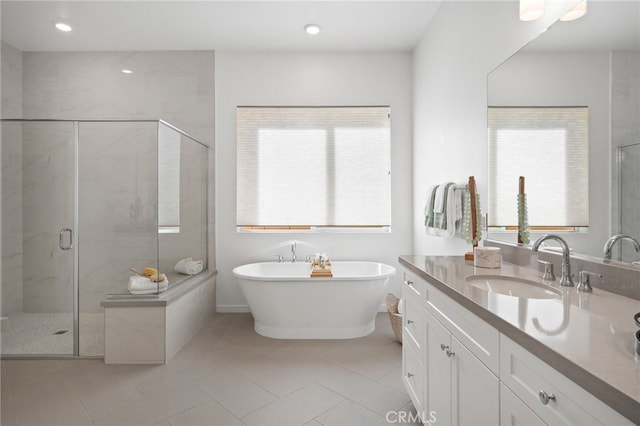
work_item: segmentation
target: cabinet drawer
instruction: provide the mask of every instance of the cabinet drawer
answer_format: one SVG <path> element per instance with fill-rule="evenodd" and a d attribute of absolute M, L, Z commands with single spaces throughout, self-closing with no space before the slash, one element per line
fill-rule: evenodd
<path fill-rule="evenodd" d="M 500 343 L 501 349 L 500 377 L 502 382 L 509 387 L 520 400 L 530 408 L 547 424 L 578 424 L 631 425 L 631 422 L 578 385 L 502 334 Z M 542 402 L 541 392 L 553 397 L 546 404 Z"/>
<path fill-rule="evenodd" d="M 426 309 L 437 319 L 472 353 L 497 376 L 499 372 L 499 353 L 500 333 L 490 325 L 439 291 L 430 287 L 428 291 Z"/>
<path fill-rule="evenodd" d="M 410 298 L 405 300 L 405 312 L 403 318 L 403 342 L 407 340 L 409 344 L 415 346 L 416 353 L 420 355 L 424 354 L 425 340 L 425 318 L 426 312 L 422 306 Z"/>
<path fill-rule="evenodd" d="M 424 397 L 424 366 L 414 351 L 409 348 L 403 348 L 403 381 L 414 406 L 419 413 L 423 411 Z"/>
<path fill-rule="evenodd" d="M 423 305 L 426 303 L 427 285 L 426 281 L 410 273 L 406 272 L 404 273 L 403 290 L 403 297 L 408 300 L 412 299 Z"/>

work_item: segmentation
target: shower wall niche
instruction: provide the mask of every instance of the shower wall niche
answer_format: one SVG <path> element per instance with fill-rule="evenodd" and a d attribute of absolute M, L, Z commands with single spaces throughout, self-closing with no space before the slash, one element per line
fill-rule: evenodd
<path fill-rule="evenodd" d="M 54 120 L 2 120 L 2 355 L 104 356 L 104 314 L 100 303 L 109 295 L 128 295 L 128 281 L 132 268 L 155 267 L 169 276 L 170 289 L 190 277 L 172 272 L 177 260 L 188 257 L 207 263 L 207 199 L 208 147 L 161 120 L 58 121 Z"/>

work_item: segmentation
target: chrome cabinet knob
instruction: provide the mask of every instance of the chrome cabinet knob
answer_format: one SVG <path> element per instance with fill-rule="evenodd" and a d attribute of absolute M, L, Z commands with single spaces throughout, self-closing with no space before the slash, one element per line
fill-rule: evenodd
<path fill-rule="evenodd" d="M 451 351 L 448 349 L 447 348 L 446 353 L 447 357 L 451 358 L 452 357 L 455 355 L 455 352 Z"/>
<path fill-rule="evenodd" d="M 549 394 L 545 391 L 544 390 L 540 390 L 538 394 L 540 401 L 543 405 L 547 405 L 550 401 L 556 401 L 556 397 L 553 393 Z"/>
<path fill-rule="evenodd" d="M 410 280 L 405 280 L 405 284 L 406 284 L 411 287 L 413 286 L 414 282 Z"/>
<path fill-rule="evenodd" d="M 414 374 L 410 373 L 407 373 L 407 377 L 410 378 L 414 377 Z"/>
<path fill-rule="evenodd" d="M 407 319 L 407 324 L 412 324 L 415 322 L 413 320 Z"/>
<path fill-rule="evenodd" d="M 445 345 L 446 344 L 442 344 L 440 345 L 441 349 L 442 350 L 444 351 L 449 349 L 449 346 Z"/>

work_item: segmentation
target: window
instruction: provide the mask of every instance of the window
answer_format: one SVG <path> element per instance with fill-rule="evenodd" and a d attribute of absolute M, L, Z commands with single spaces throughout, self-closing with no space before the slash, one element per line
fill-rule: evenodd
<path fill-rule="evenodd" d="M 304 231 L 349 230 L 389 230 L 390 223 L 390 107 L 237 107 L 237 225 L 240 230 L 287 230 Z"/>
<path fill-rule="evenodd" d="M 489 132 L 489 227 L 518 227 L 517 209 L 518 177 L 524 175 L 526 182 L 525 192 L 527 197 L 528 223 L 532 229 L 575 230 L 589 225 L 588 154 L 588 107 L 490 107 L 488 112 Z"/>

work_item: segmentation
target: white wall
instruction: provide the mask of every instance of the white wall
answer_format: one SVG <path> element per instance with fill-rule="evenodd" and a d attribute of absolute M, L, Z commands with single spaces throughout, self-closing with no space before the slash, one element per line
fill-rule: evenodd
<path fill-rule="evenodd" d="M 489 103 L 493 106 L 589 106 L 589 213 L 590 227 L 588 233 L 566 234 L 565 238 L 570 246 L 577 252 L 594 256 L 601 256 L 604 243 L 611 234 L 611 194 L 610 190 L 611 136 L 610 115 L 611 69 L 610 52 L 600 52 L 518 53 L 491 73 L 489 80 Z M 515 242 L 517 234 L 493 234 L 492 239 Z M 532 234 L 532 240 L 541 234 Z"/>
<path fill-rule="evenodd" d="M 234 53 L 216 52 L 216 211 L 217 305 L 220 312 L 247 311 L 246 303 L 232 273 L 234 266 L 257 261 L 272 261 L 278 253 L 290 258 L 289 246 L 292 240 L 298 241 L 298 258 L 320 251 L 325 252 L 334 260 L 374 260 L 397 266 L 397 255 L 410 253 L 412 236 L 411 225 L 412 198 L 411 181 L 411 54 L 405 53 L 337 54 L 270 53 Z M 240 105 L 390 105 L 392 113 L 391 124 L 392 149 L 392 234 L 249 234 L 236 232 L 236 130 L 235 109 Z M 389 290 L 399 295 L 401 278 L 399 273 L 393 279 Z"/>
<path fill-rule="evenodd" d="M 464 181 L 471 175 L 476 176 L 481 202 L 487 199 L 487 75 L 498 65 L 539 34 L 550 24 L 572 7 L 573 1 L 547 0 L 544 18 L 531 22 L 518 21 L 518 1 L 472 2 L 444 1 L 414 53 L 414 142 L 413 151 L 414 241 L 413 252 L 417 254 L 438 255 L 459 255 L 471 249 L 464 241 L 427 236 L 424 231 L 423 212 L 427 189 L 430 185 L 446 181 Z"/>

